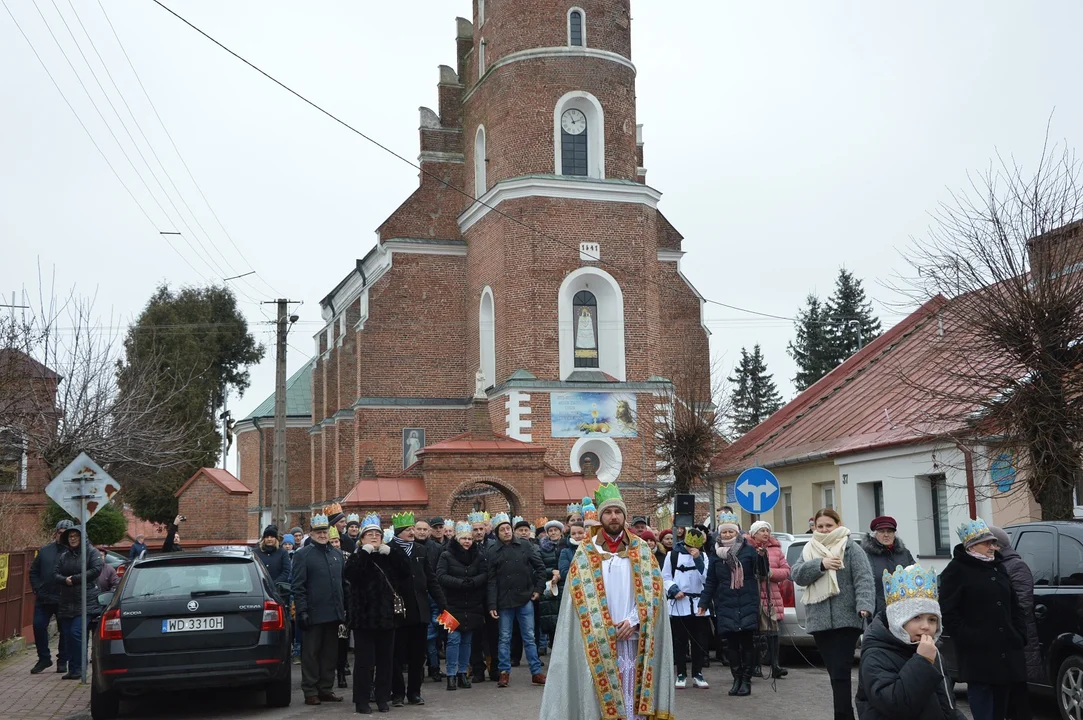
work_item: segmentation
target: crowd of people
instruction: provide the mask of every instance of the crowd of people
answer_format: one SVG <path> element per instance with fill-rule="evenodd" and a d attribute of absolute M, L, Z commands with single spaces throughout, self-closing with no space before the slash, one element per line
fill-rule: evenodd
<path fill-rule="evenodd" d="M 1003 531 L 977 518 L 961 525 L 951 561 L 940 576 L 916 564 L 890 516 L 877 517 L 859 543 L 832 508 L 821 509 L 812 519 L 813 533 L 791 568 L 768 521 L 755 521 L 745 533 L 731 508 L 722 508 L 714 530 L 702 525 L 654 531 L 643 516 L 631 517 L 615 485 L 602 485 L 595 495 L 569 507 L 565 520 L 527 519 L 477 511 L 461 521 L 396 513 L 386 529 L 378 514 L 348 515 L 336 504 L 311 518 L 307 534 L 299 526 L 284 534 L 268 525 L 254 551 L 291 611 L 295 655 L 306 705 L 343 701 L 334 689 L 352 686 L 356 712 L 366 714 L 396 706 L 425 704 L 421 689 L 426 676 L 457 692 L 488 681 L 506 689 L 525 654 L 531 684 L 544 686 L 542 717 L 669 719 L 676 690 L 710 688 L 703 674 L 713 655 L 728 664 L 733 681 L 728 696 L 749 697 L 754 677 L 786 678 L 779 656 L 779 624 L 784 616 L 784 584 L 800 586 L 807 624 L 829 676 L 835 720 L 859 718 L 961 719 L 937 645 L 942 632 L 951 635 L 974 720 L 1029 720 L 1026 682 L 1037 661 L 1032 576 Z M 101 612 L 97 593 L 116 588 L 120 578 L 72 522 L 62 521 L 31 567 L 30 578 L 37 597 L 34 619 L 38 674 L 52 665 L 46 628 L 54 616 L 60 628 L 56 669 L 67 679 L 79 677 L 87 651 L 79 620 L 82 602 L 80 545 L 87 541 L 86 601 L 91 628 Z M 851 685 L 854 651 L 860 640 L 862 648 L 856 696 Z M 178 550 L 177 517 L 165 550 Z"/>

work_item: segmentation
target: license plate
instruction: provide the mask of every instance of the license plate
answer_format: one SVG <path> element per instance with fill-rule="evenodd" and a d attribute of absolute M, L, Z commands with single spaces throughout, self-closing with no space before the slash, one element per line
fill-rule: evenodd
<path fill-rule="evenodd" d="M 167 633 L 180 632 L 224 630 L 224 616 L 215 616 L 213 617 L 201 617 L 164 619 L 162 622 L 162 632 Z"/>

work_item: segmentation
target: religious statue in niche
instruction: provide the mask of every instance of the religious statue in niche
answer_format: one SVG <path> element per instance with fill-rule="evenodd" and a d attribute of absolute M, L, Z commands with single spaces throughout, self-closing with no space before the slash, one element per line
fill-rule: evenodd
<path fill-rule="evenodd" d="M 425 430 L 422 428 L 403 428 L 403 469 L 407 468 L 416 463 L 418 459 L 417 454 L 425 445 Z"/>
<path fill-rule="evenodd" d="M 599 368 L 597 302 L 594 295 L 586 290 L 576 293 L 573 300 L 574 334 L 575 338 L 574 347 L 574 366 L 578 368 Z"/>

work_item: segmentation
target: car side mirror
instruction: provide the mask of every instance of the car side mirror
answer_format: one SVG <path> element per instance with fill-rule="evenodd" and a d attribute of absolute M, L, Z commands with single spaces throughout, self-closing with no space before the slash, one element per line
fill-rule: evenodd
<path fill-rule="evenodd" d="M 108 606 L 114 598 L 115 594 L 114 592 L 103 592 L 105 593 L 100 593 L 97 597 L 99 604 L 104 607 Z"/>

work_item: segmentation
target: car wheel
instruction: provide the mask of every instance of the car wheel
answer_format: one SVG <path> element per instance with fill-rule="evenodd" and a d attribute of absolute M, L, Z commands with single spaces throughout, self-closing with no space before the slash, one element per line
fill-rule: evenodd
<path fill-rule="evenodd" d="M 1083 658 L 1076 656 L 1068 656 L 1061 665 L 1057 677 L 1057 703 L 1062 720 L 1083 720 Z"/>
<path fill-rule="evenodd" d="M 292 690 L 292 666 L 290 666 L 282 679 L 270 684 L 266 688 L 266 702 L 269 707 L 287 707 L 291 704 Z"/>
<path fill-rule="evenodd" d="M 94 683 L 91 681 L 91 697 L 90 701 L 91 715 L 94 720 L 111 720 L 119 715 L 120 696 L 119 692 L 115 690 L 105 691 L 99 691 Z"/>

